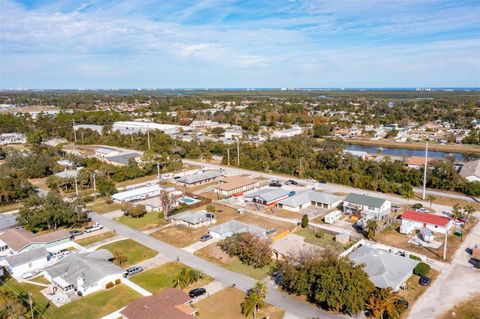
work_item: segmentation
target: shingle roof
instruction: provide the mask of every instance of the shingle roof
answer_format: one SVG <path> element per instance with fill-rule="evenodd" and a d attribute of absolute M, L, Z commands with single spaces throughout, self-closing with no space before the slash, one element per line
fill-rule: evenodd
<path fill-rule="evenodd" d="M 222 173 L 218 171 L 206 171 L 206 172 L 189 175 L 178 179 L 178 183 L 179 182 L 187 184 L 192 184 L 215 178 L 222 176 Z"/>
<path fill-rule="evenodd" d="M 305 204 L 309 202 L 315 202 L 325 204 L 330 204 L 341 201 L 341 198 L 336 196 L 326 194 L 311 190 L 305 190 L 307 191 L 300 192 L 294 195 L 280 201 L 279 204 L 280 204 L 292 207 L 297 207 L 301 205 Z"/>
<path fill-rule="evenodd" d="M 350 193 L 345 199 L 347 202 L 361 205 L 365 206 L 369 206 L 377 208 L 380 208 L 386 201 L 385 199 L 364 195 L 354 193 Z"/>
<path fill-rule="evenodd" d="M 36 249 L 31 250 L 11 256 L 7 257 L 6 260 L 11 267 L 13 267 L 27 263 L 36 260 L 47 257 L 49 253 L 45 248 L 41 247 Z"/>
<path fill-rule="evenodd" d="M 181 220 L 191 224 L 198 224 L 211 219 L 207 217 L 207 212 L 205 211 L 187 211 L 171 216 L 171 219 L 176 220 Z"/>
<path fill-rule="evenodd" d="M 234 220 L 229 221 L 224 223 L 216 226 L 209 229 L 211 231 L 222 235 L 230 232 L 234 234 L 237 233 L 248 232 L 258 236 L 262 236 L 266 234 L 266 229 L 258 226 L 248 224 Z"/>
<path fill-rule="evenodd" d="M 17 228 L 8 230 L 0 236 L 0 240 L 4 242 L 11 248 L 16 251 L 17 251 L 32 243 L 36 243 L 45 244 L 58 240 L 66 238 L 71 237 L 69 231 L 65 229 L 39 235 L 36 235 L 22 228 Z"/>
<path fill-rule="evenodd" d="M 111 156 L 105 157 L 105 159 L 111 162 L 115 162 L 116 163 L 125 165 L 129 164 L 129 160 L 140 156 L 140 154 L 135 152 L 131 152 L 133 153 L 126 153 L 118 155 Z"/>
<path fill-rule="evenodd" d="M 150 296 L 137 299 L 130 303 L 127 307 L 120 311 L 121 314 L 128 319 L 191 319 L 193 313 L 197 311 L 191 307 L 188 308 L 192 314 L 187 314 L 183 306 L 188 302 L 192 300 L 186 293 L 179 289 L 171 288 L 167 288 L 160 293 Z"/>
<path fill-rule="evenodd" d="M 475 160 L 477 161 L 471 161 L 464 164 L 460 172 L 460 174 L 461 176 L 466 178 L 471 176 L 475 176 L 480 177 L 480 160 Z"/>
<path fill-rule="evenodd" d="M 120 268 L 108 260 L 113 258 L 113 256 L 107 249 L 101 249 L 93 252 L 72 254 L 53 265 L 44 269 L 53 278 L 61 277 L 66 282 L 73 285 L 77 285 L 77 278 L 85 278 L 85 287 L 95 284 L 105 276 L 117 274 L 122 274 L 124 271 Z"/>
<path fill-rule="evenodd" d="M 418 261 L 408 258 L 400 256 L 387 252 L 365 246 L 360 246 L 360 247 L 347 256 L 357 264 L 365 264 L 365 271 L 374 285 L 379 288 L 385 288 L 390 287 L 395 289 L 401 285 L 404 278 L 413 273 L 413 270 L 418 263 Z"/>
<path fill-rule="evenodd" d="M 253 198 L 257 197 L 262 199 L 268 202 L 272 201 L 285 196 L 289 194 L 291 192 L 290 191 L 280 188 L 265 188 L 249 194 L 247 194 L 243 197 L 249 198 Z"/>
<path fill-rule="evenodd" d="M 406 211 L 401 215 L 401 219 L 404 219 L 416 221 L 428 224 L 435 225 L 443 227 L 447 225 L 450 221 L 450 219 L 446 217 L 425 213 L 413 211 Z"/>

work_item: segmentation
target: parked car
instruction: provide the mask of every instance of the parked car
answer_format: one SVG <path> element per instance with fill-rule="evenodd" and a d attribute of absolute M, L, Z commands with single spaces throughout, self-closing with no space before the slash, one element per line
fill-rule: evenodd
<path fill-rule="evenodd" d="M 97 231 L 103 229 L 103 226 L 97 223 L 93 224 L 95 225 L 85 227 L 85 233 L 89 233 Z"/>
<path fill-rule="evenodd" d="M 415 209 L 415 211 L 425 213 L 429 213 L 428 209 L 422 208 L 417 208 L 419 209 Z"/>
<path fill-rule="evenodd" d="M 76 237 L 84 234 L 85 233 L 79 230 L 72 230 L 69 232 L 71 236 Z"/>
<path fill-rule="evenodd" d="M 26 272 L 28 273 L 24 273 L 21 277 L 23 278 L 21 279 L 25 279 L 27 280 L 32 278 L 33 276 L 34 278 L 34 274 L 31 272 Z"/>
<path fill-rule="evenodd" d="M 419 283 L 422 286 L 428 286 L 430 284 L 431 280 L 431 278 L 427 276 L 424 276 L 420 278 Z"/>
<path fill-rule="evenodd" d="M 283 184 L 288 185 L 299 185 L 297 184 L 299 183 L 294 180 L 288 180 Z"/>
<path fill-rule="evenodd" d="M 202 242 L 205 242 L 213 238 L 212 237 L 212 236 L 208 234 L 204 235 L 203 234 L 200 238 L 201 243 Z"/>
<path fill-rule="evenodd" d="M 206 289 L 202 288 L 195 288 L 190 291 L 188 295 L 189 295 L 190 298 L 195 298 L 205 294 L 206 293 Z"/>
<path fill-rule="evenodd" d="M 271 187 L 282 187 L 282 184 L 278 181 L 273 181 L 268 185 Z"/>
<path fill-rule="evenodd" d="M 134 267 L 127 268 L 126 271 L 123 276 L 125 278 L 129 277 L 144 271 L 144 268 L 139 266 L 132 266 Z"/>
<path fill-rule="evenodd" d="M 465 224 L 466 223 L 469 221 L 465 218 L 458 218 L 457 220 Z"/>
<path fill-rule="evenodd" d="M 212 213 L 207 213 L 206 216 L 207 218 L 214 219 L 215 217 L 216 216 Z"/>
<path fill-rule="evenodd" d="M 397 305 L 404 309 L 404 310 L 408 309 L 409 305 L 409 302 L 407 300 L 403 299 L 398 299 L 395 301 L 395 305 Z"/>

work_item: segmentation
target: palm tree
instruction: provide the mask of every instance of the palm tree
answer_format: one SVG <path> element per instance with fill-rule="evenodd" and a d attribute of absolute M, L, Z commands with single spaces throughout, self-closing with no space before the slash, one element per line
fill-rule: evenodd
<path fill-rule="evenodd" d="M 464 216 L 468 219 L 470 219 L 470 218 L 475 212 L 475 208 L 469 205 L 468 205 L 466 206 L 465 206 L 463 210 L 464 210 L 464 214 L 467 216 Z"/>
<path fill-rule="evenodd" d="M 257 281 L 254 287 L 248 291 L 246 295 L 244 300 L 241 305 L 241 313 L 247 317 L 252 314 L 254 319 L 256 319 L 257 311 L 265 306 L 265 300 L 267 292 L 267 289 L 264 283 L 260 281 Z"/>
<path fill-rule="evenodd" d="M 373 318 L 381 318 L 383 319 L 385 314 L 390 318 L 397 318 L 399 314 L 396 305 L 396 301 L 398 300 L 398 296 L 393 292 L 391 288 L 387 288 L 385 289 L 380 289 L 375 292 L 368 300 L 367 308 L 371 311 Z"/>
<path fill-rule="evenodd" d="M 461 211 L 460 206 L 458 203 L 454 205 L 452 209 L 451 214 L 452 218 L 456 220 L 457 219 L 461 216 Z"/>
<path fill-rule="evenodd" d="M 437 199 L 436 196 L 432 195 L 434 194 L 430 194 L 428 195 L 427 196 L 427 200 L 428 198 L 430 205 L 430 209 L 432 206 L 432 202 Z"/>
<path fill-rule="evenodd" d="M 202 278 L 204 277 L 203 273 L 197 270 L 184 267 L 179 271 L 178 271 L 174 277 L 173 282 L 174 287 L 179 287 L 183 289 L 196 282 Z"/>

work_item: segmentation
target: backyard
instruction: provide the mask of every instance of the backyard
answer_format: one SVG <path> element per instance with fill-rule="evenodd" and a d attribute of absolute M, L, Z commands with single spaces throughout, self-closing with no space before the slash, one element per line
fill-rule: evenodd
<path fill-rule="evenodd" d="M 239 290 L 232 288 L 226 288 L 195 304 L 195 306 L 198 310 L 198 318 L 203 319 L 219 318 L 240 319 L 245 319 L 246 317 L 241 314 L 241 304 L 245 297 L 245 293 Z M 280 319 L 284 317 L 284 311 L 269 304 L 268 304 L 257 313 L 257 318 L 261 318 Z"/>
<path fill-rule="evenodd" d="M 306 228 L 300 228 L 293 233 L 305 238 L 304 241 L 311 244 L 316 245 L 322 248 L 329 248 L 335 251 L 341 252 L 346 249 L 345 247 L 351 246 L 347 243 L 345 246 L 335 242 L 335 236 L 319 231 L 315 233 L 312 229 Z"/>
<path fill-rule="evenodd" d="M 173 287 L 173 281 L 176 274 L 179 271 L 183 268 L 191 268 L 183 264 L 176 262 L 170 262 L 154 268 L 153 268 L 132 277 L 129 279 L 133 282 L 153 293 L 157 293 L 168 287 Z M 194 288 L 204 286 L 213 280 L 212 278 L 204 274 L 205 277 L 185 289 L 187 291 Z"/>
<path fill-rule="evenodd" d="M 150 259 L 156 256 L 158 253 L 155 251 L 130 239 L 126 239 L 105 245 L 96 249 L 105 249 L 109 250 L 113 254 L 118 253 L 127 258 L 125 262 L 121 264 L 121 268 L 126 268 L 130 266 L 134 265 L 142 261 Z"/>
<path fill-rule="evenodd" d="M 104 198 L 97 198 L 94 202 L 87 205 L 87 207 L 96 213 L 101 214 L 107 213 L 110 212 L 121 209 L 122 207 L 121 203 L 117 203 L 106 201 L 106 199 Z"/>

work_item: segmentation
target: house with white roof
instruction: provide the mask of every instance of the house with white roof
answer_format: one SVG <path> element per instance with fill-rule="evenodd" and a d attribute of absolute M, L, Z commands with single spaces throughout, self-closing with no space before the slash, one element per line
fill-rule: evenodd
<path fill-rule="evenodd" d="M 322 193 L 312 190 L 307 190 L 305 191 L 299 192 L 282 200 L 277 203 L 277 207 L 292 211 L 297 212 L 306 207 L 313 206 L 327 209 L 331 209 L 337 207 L 342 202 L 342 198 L 335 196 Z"/>
<path fill-rule="evenodd" d="M 202 210 L 200 211 L 188 211 L 172 215 L 170 219 L 174 225 L 184 226 L 192 228 L 197 228 L 210 225 L 216 223 L 215 215 Z"/>
<path fill-rule="evenodd" d="M 480 160 L 474 160 L 476 161 L 471 161 L 464 164 L 460 172 L 460 175 L 465 178 L 470 182 L 480 181 Z"/>
<path fill-rule="evenodd" d="M 244 200 L 251 201 L 255 203 L 267 206 L 272 206 L 281 201 L 289 197 L 290 196 L 295 194 L 295 192 L 289 191 L 282 188 L 265 188 L 244 195 Z"/>
<path fill-rule="evenodd" d="M 353 193 L 349 193 L 343 202 L 343 212 L 350 215 L 355 214 L 360 214 L 362 218 L 371 219 L 378 219 L 376 220 L 385 219 L 390 214 L 391 210 L 391 202 L 385 199 L 375 197 L 371 196 Z"/>
<path fill-rule="evenodd" d="M 285 138 L 292 137 L 297 135 L 301 135 L 303 132 L 302 128 L 298 126 L 297 126 L 290 127 L 292 128 L 282 130 L 274 131 L 271 136 L 273 137 L 271 138 Z"/>
<path fill-rule="evenodd" d="M 224 223 L 213 227 L 209 229 L 209 233 L 213 238 L 217 238 L 221 240 L 238 233 L 248 232 L 259 237 L 265 237 L 267 232 L 264 228 L 254 225 L 247 224 L 236 220 L 231 220 Z"/>
<path fill-rule="evenodd" d="M 5 258 L 5 262 L 7 267 L 7 271 L 14 277 L 18 277 L 26 273 L 31 271 L 38 270 L 44 267 L 48 264 L 48 257 L 50 253 L 43 247 L 40 247 L 35 249 L 22 252 Z"/>
<path fill-rule="evenodd" d="M 147 184 L 147 185 L 131 189 L 125 191 L 119 192 L 113 195 L 112 196 L 112 200 L 119 203 L 127 202 L 131 202 L 137 200 L 142 200 L 153 197 L 159 196 L 164 187 L 162 187 L 157 184 Z"/>

